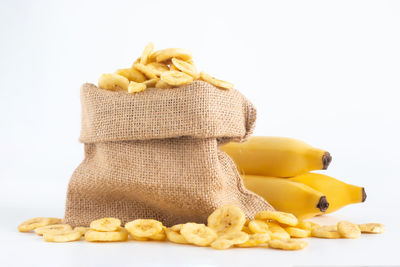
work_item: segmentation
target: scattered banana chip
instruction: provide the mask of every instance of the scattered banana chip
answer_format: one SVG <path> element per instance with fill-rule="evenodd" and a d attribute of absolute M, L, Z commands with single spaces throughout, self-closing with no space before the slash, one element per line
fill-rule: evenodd
<path fill-rule="evenodd" d="M 311 232 L 311 230 L 307 230 L 295 227 L 287 227 L 283 229 L 291 236 L 289 237 L 300 238 L 305 238 L 310 236 Z"/>
<path fill-rule="evenodd" d="M 192 57 L 192 53 L 189 51 L 185 49 L 177 48 L 167 48 L 169 49 L 164 49 L 157 52 L 156 59 L 157 62 L 161 62 L 169 60 L 173 58 L 177 58 L 181 59 L 185 61 L 190 60 Z"/>
<path fill-rule="evenodd" d="M 249 239 L 249 235 L 243 232 L 230 232 L 221 236 L 211 244 L 211 247 L 215 249 L 225 249 L 229 248 L 234 245 L 239 244 L 245 243 Z"/>
<path fill-rule="evenodd" d="M 182 60 L 176 58 L 172 58 L 172 65 L 178 69 L 179 70 L 193 77 L 193 79 L 197 79 L 199 78 L 199 74 L 195 65 L 191 64 L 188 63 Z"/>
<path fill-rule="evenodd" d="M 68 230 L 70 231 L 57 232 L 59 233 L 53 232 L 44 232 L 43 237 L 44 241 L 51 242 L 69 242 L 76 241 L 81 239 L 82 235 L 81 233 L 73 230 Z"/>
<path fill-rule="evenodd" d="M 269 231 L 269 227 L 267 223 L 263 221 L 259 220 L 253 220 L 249 222 L 248 227 L 252 233 L 257 234 L 261 234 L 270 232 Z"/>
<path fill-rule="evenodd" d="M 262 220 L 274 220 L 280 223 L 292 226 L 294 226 L 298 224 L 298 219 L 292 214 L 284 212 L 276 211 L 261 211 L 255 215 L 255 219 Z"/>
<path fill-rule="evenodd" d="M 51 225 L 40 227 L 35 229 L 34 232 L 39 235 L 43 235 L 45 233 L 58 233 L 72 230 L 72 228 L 70 225 L 66 224 L 54 224 L 56 225 Z"/>
<path fill-rule="evenodd" d="M 178 231 L 172 230 L 172 227 L 166 229 L 166 235 L 168 240 L 175 243 L 184 244 L 188 244 L 189 242 L 181 235 L 180 230 Z"/>
<path fill-rule="evenodd" d="M 129 80 L 125 77 L 121 75 L 114 73 L 110 73 L 112 74 L 102 74 L 99 79 L 98 82 L 99 87 L 103 89 L 116 91 L 117 90 L 127 90 L 129 85 Z"/>
<path fill-rule="evenodd" d="M 306 230 L 310 230 L 311 232 L 312 227 L 312 223 L 308 221 L 299 221 L 297 225 L 295 226 L 298 228 Z"/>
<path fill-rule="evenodd" d="M 290 235 L 285 231 L 283 227 L 282 227 L 278 224 L 274 222 L 267 222 L 270 232 L 270 236 L 272 240 L 276 239 L 285 240 L 290 239 Z"/>
<path fill-rule="evenodd" d="M 311 235 L 312 237 L 323 238 L 332 239 L 341 238 L 341 235 L 338 233 L 336 225 L 328 225 L 324 226 L 314 227 L 311 231 Z"/>
<path fill-rule="evenodd" d="M 309 222 L 311 226 L 311 230 L 316 227 L 320 227 L 320 225 L 316 223 L 309 221 L 311 222 Z"/>
<path fill-rule="evenodd" d="M 146 45 L 142 54 L 140 58 L 140 63 L 143 64 L 147 64 L 148 60 L 154 49 L 154 47 L 153 43 L 150 43 Z"/>
<path fill-rule="evenodd" d="M 90 229 L 97 231 L 101 231 L 106 232 L 116 231 L 120 228 L 121 222 L 119 219 L 115 218 L 102 218 L 91 222 L 90 225 Z"/>
<path fill-rule="evenodd" d="M 162 80 L 158 80 L 156 84 L 155 85 L 156 88 L 164 89 L 168 89 L 171 88 L 171 85 L 170 85 L 164 81 Z"/>
<path fill-rule="evenodd" d="M 226 81 L 220 80 L 215 78 L 208 74 L 204 72 L 200 72 L 200 77 L 202 80 L 207 82 L 217 87 L 224 89 L 231 89 L 235 86 L 234 85 Z"/>
<path fill-rule="evenodd" d="M 339 221 L 337 225 L 337 230 L 340 235 L 345 238 L 350 238 L 354 239 L 355 238 L 359 238 L 361 234 L 361 232 L 358 226 L 357 225 L 347 221 Z"/>
<path fill-rule="evenodd" d="M 136 220 L 129 222 L 125 224 L 125 228 L 127 229 L 131 236 L 144 237 L 149 238 L 156 235 L 157 234 L 161 233 L 163 231 L 163 227 L 162 223 L 156 220 L 150 219 L 136 219 Z"/>
<path fill-rule="evenodd" d="M 155 78 L 148 80 L 142 83 L 145 84 L 147 88 L 154 87 L 155 87 L 156 83 L 161 80 L 158 78 Z"/>
<path fill-rule="evenodd" d="M 384 232 L 385 231 L 385 227 L 383 224 L 377 223 L 369 223 L 365 224 L 358 224 L 358 228 L 360 229 L 361 233 L 368 233 L 379 234 Z"/>
<path fill-rule="evenodd" d="M 178 86 L 188 84 L 192 82 L 193 80 L 193 78 L 189 75 L 182 72 L 176 71 L 166 71 L 161 74 L 160 79 L 170 85 L 174 86 Z"/>
<path fill-rule="evenodd" d="M 128 88 L 128 93 L 137 93 L 145 90 L 146 89 L 146 85 L 143 83 L 139 83 L 132 81 L 130 81 Z"/>
<path fill-rule="evenodd" d="M 146 78 L 141 72 L 134 68 L 128 68 L 124 69 L 120 69 L 116 71 L 116 74 L 118 74 L 125 77 L 126 78 L 130 81 L 138 82 L 141 83 L 146 81 Z"/>
<path fill-rule="evenodd" d="M 35 217 L 24 222 L 18 226 L 18 230 L 21 232 L 28 232 L 33 230 L 37 228 L 49 225 L 59 224 L 62 223 L 62 219 L 49 217 Z"/>
<path fill-rule="evenodd" d="M 163 72 L 168 71 L 169 71 L 169 67 L 167 65 L 160 63 L 156 62 L 152 62 L 147 65 L 148 67 L 152 68 L 153 73 L 155 73 L 159 78 Z"/>
<path fill-rule="evenodd" d="M 147 77 L 150 79 L 158 78 L 155 71 L 154 72 L 154 68 L 148 66 L 140 63 L 136 63 L 134 64 L 134 68 L 135 68 L 141 72 Z"/>
<path fill-rule="evenodd" d="M 217 234 L 215 233 L 213 229 L 210 228 L 203 224 L 191 223 L 187 223 L 182 225 L 181 231 L 180 231 L 182 235 L 189 243 L 194 244 L 200 246 L 207 246 L 211 244 L 217 238 Z"/>
<path fill-rule="evenodd" d="M 90 230 L 86 232 L 85 236 L 85 240 L 89 242 L 109 242 L 126 241 L 128 238 L 128 234 L 127 230 L 123 228 L 119 228 L 118 231 L 102 232 L 103 231 Z"/>
<path fill-rule="evenodd" d="M 249 239 L 245 242 L 244 243 L 235 245 L 235 246 L 240 247 L 254 247 L 262 245 L 268 243 L 269 240 L 271 240 L 270 234 L 266 233 L 261 233 L 263 234 L 251 234 L 249 235 Z"/>
<path fill-rule="evenodd" d="M 81 233 L 81 235 L 85 235 L 88 230 L 90 230 L 90 228 L 88 227 L 75 227 L 73 230 Z"/>
<path fill-rule="evenodd" d="M 208 218 L 208 226 L 212 229 L 219 235 L 230 232 L 236 232 L 240 231 L 243 227 L 246 221 L 245 215 L 242 210 L 238 207 L 231 205 L 225 205 L 215 210 Z"/>
<path fill-rule="evenodd" d="M 274 240 L 270 240 L 268 243 L 269 247 L 278 249 L 287 250 L 297 250 L 304 249 L 309 244 L 305 241 L 301 240 L 295 240 L 291 239 L 287 240 L 282 240 L 276 239 Z"/>

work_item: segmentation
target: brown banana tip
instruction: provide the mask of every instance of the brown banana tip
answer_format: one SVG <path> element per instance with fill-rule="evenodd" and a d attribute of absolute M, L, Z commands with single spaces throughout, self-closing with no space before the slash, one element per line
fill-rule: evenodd
<path fill-rule="evenodd" d="M 320 209 L 321 212 L 325 212 L 328 209 L 329 205 L 329 204 L 325 196 L 322 196 L 322 198 L 321 196 L 317 205 L 317 208 Z"/>
<path fill-rule="evenodd" d="M 362 191 L 362 202 L 366 202 L 365 201 L 367 197 L 366 191 L 365 190 L 363 186 Z"/>
<path fill-rule="evenodd" d="M 323 156 L 322 155 L 323 170 L 326 170 L 330 164 L 332 160 L 332 157 L 329 152 L 325 152 Z"/>

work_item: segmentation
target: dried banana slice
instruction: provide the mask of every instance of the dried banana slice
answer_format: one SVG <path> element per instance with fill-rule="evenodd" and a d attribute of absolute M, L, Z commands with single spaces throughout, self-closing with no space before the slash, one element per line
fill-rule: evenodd
<path fill-rule="evenodd" d="M 156 83 L 161 79 L 157 78 L 152 78 L 154 79 L 150 79 L 142 83 L 145 84 L 147 88 L 154 87 L 155 87 Z"/>
<path fill-rule="evenodd" d="M 311 236 L 314 237 L 321 238 L 325 238 L 332 239 L 341 238 L 341 236 L 337 231 L 337 226 L 335 225 L 326 225 L 324 226 L 314 227 L 311 231 Z"/>
<path fill-rule="evenodd" d="M 305 238 L 310 236 L 311 232 L 311 230 L 307 230 L 295 227 L 287 227 L 285 228 L 284 228 L 288 234 L 292 237 L 297 238 Z"/>
<path fill-rule="evenodd" d="M 67 242 L 76 241 L 80 240 L 82 235 L 80 232 L 72 230 L 68 230 L 70 231 L 57 232 L 59 233 L 45 232 L 43 235 L 44 241 L 51 242 Z"/>
<path fill-rule="evenodd" d="M 116 231 L 120 228 L 121 222 L 119 219 L 115 218 L 102 218 L 91 222 L 90 225 L 90 229 L 97 231 L 109 232 Z"/>
<path fill-rule="evenodd" d="M 139 83 L 132 81 L 130 81 L 128 88 L 128 93 L 136 93 L 144 91 L 147 87 L 146 86 L 144 83 Z"/>
<path fill-rule="evenodd" d="M 73 230 L 81 233 L 81 235 L 85 235 L 88 230 L 90 230 L 90 228 L 88 227 L 75 227 Z"/>
<path fill-rule="evenodd" d="M 164 241 L 166 238 L 166 228 L 165 226 L 161 227 L 163 228 L 161 232 L 149 237 L 151 240 L 158 241 Z"/>
<path fill-rule="evenodd" d="M 163 231 L 163 227 L 162 223 L 156 220 L 150 219 L 136 219 L 136 220 L 129 222 L 125 224 L 125 228 L 127 229 L 131 236 L 142 237 L 150 237 L 162 232 Z"/>
<path fill-rule="evenodd" d="M 269 231 L 269 227 L 267 223 L 263 221 L 259 220 L 253 220 L 249 222 L 248 227 L 252 233 L 256 233 L 254 234 L 260 233 L 260 234 L 264 233 L 268 233 Z"/>
<path fill-rule="evenodd" d="M 169 67 L 166 65 L 161 63 L 155 62 L 153 62 L 146 65 L 151 68 L 152 68 L 153 72 L 154 73 L 159 77 L 163 72 L 168 71 L 169 71 Z"/>
<path fill-rule="evenodd" d="M 139 63 L 136 63 L 132 66 L 141 72 L 147 77 L 150 79 L 158 78 L 152 67 Z"/>
<path fill-rule="evenodd" d="M 157 51 L 156 60 L 158 62 L 169 60 L 172 58 L 178 58 L 186 61 L 191 59 L 192 57 L 192 53 L 189 51 L 185 49 L 179 48 L 167 48 L 169 49 L 165 49 Z M 154 55 L 151 56 L 154 57 Z"/>
<path fill-rule="evenodd" d="M 320 227 L 320 225 L 316 223 L 309 221 L 311 222 L 309 222 L 311 226 L 311 231 L 313 228 Z"/>
<path fill-rule="evenodd" d="M 85 235 L 85 240 L 89 242 L 109 242 L 126 241 L 128 238 L 128 234 L 127 230 L 123 228 L 119 228 L 118 231 L 106 232 L 104 232 L 92 230 L 87 231 Z"/>
<path fill-rule="evenodd" d="M 43 235 L 45 233 L 59 233 L 72 230 L 72 228 L 70 225 L 66 224 L 54 224 L 56 225 L 51 225 L 40 227 L 35 229 L 34 232 L 39 235 Z"/>
<path fill-rule="evenodd" d="M 129 85 L 129 80 L 125 77 L 121 75 L 114 73 L 110 73 L 112 74 L 102 74 L 99 79 L 98 82 L 98 86 L 103 89 L 116 91 L 114 90 L 127 90 Z"/>
<path fill-rule="evenodd" d="M 156 88 L 165 89 L 169 89 L 173 87 L 164 81 L 163 80 L 159 80 L 155 85 Z"/>
<path fill-rule="evenodd" d="M 173 71 L 181 71 L 171 62 L 170 66 L 170 70 Z"/>
<path fill-rule="evenodd" d="M 178 69 L 179 70 L 191 76 L 195 79 L 197 79 L 199 78 L 199 74 L 195 65 L 191 64 L 188 63 L 182 60 L 176 58 L 172 58 L 172 65 Z"/>
<path fill-rule="evenodd" d="M 249 235 L 249 239 L 245 242 L 241 244 L 238 244 L 235 246 L 240 247 L 253 247 L 258 246 L 263 244 L 267 244 L 269 240 L 271 240 L 270 234 L 266 233 L 261 233 L 263 234 L 251 234 Z"/>
<path fill-rule="evenodd" d="M 300 240 L 292 240 L 294 239 L 287 240 L 280 240 L 276 239 L 274 240 L 270 240 L 268 243 L 269 247 L 278 249 L 289 250 L 299 250 L 304 248 L 307 247 L 308 243 L 306 241 Z"/>
<path fill-rule="evenodd" d="M 273 222 L 267 222 L 267 223 L 269 227 L 271 239 L 275 239 L 284 240 L 290 239 L 290 235 L 278 224 Z"/>
<path fill-rule="evenodd" d="M 295 226 L 298 228 L 306 230 L 310 230 L 311 232 L 312 226 L 311 222 L 307 221 L 299 221 L 297 225 Z"/>
<path fill-rule="evenodd" d="M 377 223 L 369 223 L 365 224 L 358 224 L 359 230 L 360 228 L 361 233 L 368 233 L 379 234 L 384 232 L 385 231 L 385 227 L 383 224 Z"/>
<path fill-rule="evenodd" d="M 150 43 L 147 44 L 144 49 L 140 58 L 140 63 L 143 64 L 147 64 L 148 60 L 148 59 L 153 52 L 154 48 L 154 44 L 150 42 Z"/>
<path fill-rule="evenodd" d="M 358 226 L 357 225 L 347 221 L 339 221 L 337 225 L 337 230 L 340 235 L 345 238 L 351 238 L 353 239 L 358 238 L 361 236 L 361 232 Z"/>
<path fill-rule="evenodd" d="M 246 233 L 249 234 L 253 234 L 253 233 L 249 228 L 249 227 L 245 225 L 245 227 L 244 225 L 241 231 Z"/>
<path fill-rule="evenodd" d="M 293 214 L 284 212 L 276 211 L 261 211 L 255 215 L 255 219 L 262 220 L 274 220 L 280 223 L 292 226 L 294 226 L 298 224 L 298 220 Z"/>
<path fill-rule="evenodd" d="M 62 223 L 62 219 L 49 217 L 37 217 L 28 220 L 24 222 L 18 226 L 18 230 L 21 232 L 28 232 L 33 230 L 37 228 L 49 225 L 59 224 Z"/>
<path fill-rule="evenodd" d="M 246 221 L 245 215 L 242 210 L 238 207 L 231 205 L 225 205 L 215 210 L 208 218 L 208 226 L 212 229 L 219 235 L 230 232 L 236 232 L 240 231 L 243 227 Z"/>
<path fill-rule="evenodd" d="M 168 240 L 175 243 L 184 244 L 188 244 L 189 242 L 180 234 L 180 230 L 179 232 L 175 231 L 170 228 L 169 227 L 166 231 L 166 235 Z"/>
<path fill-rule="evenodd" d="M 182 225 L 181 231 L 180 231 L 182 235 L 189 243 L 194 244 L 200 246 L 207 246 L 211 244 L 217 238 L 217 234 L 210 228 L 203 224 L 191 223 L 187 223 Z"/>
<path fill-rule="evenodd" d="M 140 82 L 140 83 L 146 81 L 146 78 L 141 72 L 134 68 L 126 68 L 124 69 L 118 69 L 116 72 L 116 74 L 123 76 L 129 80 L 129 81 Z"/>
<path fill-rule="evenodd" d="M 176 71 L 165 71 L 167 72 L 163 72 L 160 77 L 162 81 L 163 81 L 173 86 L 178 86 L 188 84 L 192 82 L 193 80 L 193 78 L 189 75 L 186 74 L 182 72 Z"/>
<path fill-rule="evenodd" d="M 234 85 L 226 81 L 220 80 L 215 78 L 208 74 L 204 72 L 200 72 L 200 79 L 213 85 L 220 88 L 225 89 L 231 89 L 235 86 Z"/>
<path fill-rule="evenodd" d="M 218 238 L 218 239 L 211 243 L 211 247 L 215 249 L 225 249 L 229 248 L 234 245 L 239 244 L 245 243 L 249 239 L 249 235 L 247 233 L 241 232 L 230 232 L 228 233 L 223 235 L 219 237 Z"/>

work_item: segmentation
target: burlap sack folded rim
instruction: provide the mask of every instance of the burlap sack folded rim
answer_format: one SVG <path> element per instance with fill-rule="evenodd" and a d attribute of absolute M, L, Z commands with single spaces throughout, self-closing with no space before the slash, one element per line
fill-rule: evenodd
<path fill-rule="evenodd" d="M 228 90 L 220 89 L 204 81 L 195 81 L 187 85 L 171 89 L 149 88 L 142 92 L 134 94 L 130 94 L 124 91 L 111 91 L 99 88 L 95 85 L 90 83 L 83 84 L 81 88 L 82 117 L 81 130 L 79 141 L 83 143 L 114 141 L 160 139 L 189 136 L 195 138 L 217 138 L 220 144 L 231 141 L 242 142 L 248 139 L 254 130 L 257 113 L 255 108 L 241 93 L 234 89 Z M 204 110 L 204 106 L 215 98 L 223 99 L 232 105 L 228 110 L 227 105 L 214 106 L 214 110 Z M 191 97 L 193 90 L 203 90 L 195 102 Z M 144 112 L 137 115 L 135 111 L 142 107 L 150 107 Z M 235 98 L 240 98 L 244 100 L 240 104 L 236 101 L 229 101 Z M 179 110 L 185 110 L 185 113 L 173 112 L 175 106 Z M 100 106 L 112 107 L 105 112 Z M 241 120 L 233 121 L 228 118 L 241 118 Z M 91 98 L 97 98 L 96 102 L 87 100 Z M 182 98 L 182 94 L 186 96 Z"/>

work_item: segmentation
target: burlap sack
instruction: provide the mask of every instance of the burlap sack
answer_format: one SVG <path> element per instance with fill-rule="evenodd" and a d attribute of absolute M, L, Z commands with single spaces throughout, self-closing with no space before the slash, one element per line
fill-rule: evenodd
<path fill-rule="evenodd" d="M 245 188 L 233 161 L 217 147 L 224 142 L 244 140 L 252 132 L 256 117 L 256 110 L 237 90 L 221 90 L 203 81 L 195 81 L 189 85 L 174 89 L 162 89 L 150 88 L 143 92 L 136 94 L 103 90 L 92 84 L 84 84 L 81 89 L 82 117 L 82 127 L 80 140 L 85 146 L 85 158 L 73 174 L 68 187 L 65 217 L 65 222 L 74 226 L 88 226 L 91 221 L 104 217 L 119 217 L 123 223 L 139 218 L 153 218 L 161 221 L 167 226 L 179 223 L 192 222 L 205 223 L 209 214 L 218 207 L 225 204 L 237 205 L 251 218 L 256 212 L 273 208 L 264 200 Z"/>

